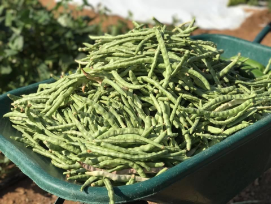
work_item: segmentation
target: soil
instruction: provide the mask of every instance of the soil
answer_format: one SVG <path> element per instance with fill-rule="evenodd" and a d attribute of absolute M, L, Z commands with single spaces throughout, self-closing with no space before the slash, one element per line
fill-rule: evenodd
<path fill-rule="evenodd" d="M 253 14 L 249 17 L 246 20 L 238 29 L 232 30 L 226 29 L 228 30 L 213 30 L 199 29 L 193 32 L 194 35 L 202 34 L 204 33 L 219 34 L 228 35 L 244 39 L 252 42 L 257 35 L 266 25 L 266 24 L 271 23 L 271 12 L 268 10 L 251 10 L 248 12 L 253 12 Z M 266 36 L 261 43 L 262 44 L 267 46 L 271 46 L 271 32 L 269 32 Z"/>
<path fill-rule="evenodd" d="M 33 181 L 28 178 L 25 178 L 8 187 L 0 191 L 0 203 L 7 204 L 52 204 L 57 200 L 57 196 L 48 193 L 37 186 Z M 200 29 L 196 30 L 193 34 L 194 35 L 205 33 L 212 33 L 229 35 L 245 39 L 251 42 L 260 31 L 267 23 L 271 22 L 271 13 L 267 10 L 252 10 L 248 11 L 253 13 L 238 29 L 232 30 L 212 30 Z M 271 204 L 271 169 L 270 169 L 257 179 L 240 193 L 231 200 L 228 204 L 236 203 L 252 203 Z M 131 27 L 132 25 L 130 21 L 123 19 L 118 16 L 109 16 L 105 22 L 103 23 L 103 27 L 106 28 L 106 26 L 116 24 L 120 19 L 128 22 L 128 27 Z M 90 10 L 85 10 L 78 15 L 88 15 L 91 17 L 97 17 L 93 23 L 98 23 L 102 17 Z M 265 38 L 262 42 L 263 45 L 271 46 L 271 31 Z M 40 1 L 50 9 L 55 4 L 53 0 L 42 0 Z M 65 204 L 80 204 L 77 202 L 69 201 L 65 201 Z M 75 8 L 72 5 L 71 8 Z"/>

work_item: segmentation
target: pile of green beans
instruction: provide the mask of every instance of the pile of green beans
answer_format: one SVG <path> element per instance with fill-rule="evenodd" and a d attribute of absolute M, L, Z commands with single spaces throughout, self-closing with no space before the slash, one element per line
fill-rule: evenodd
<path fill-rule="evenodd" d="M 171 31 L 166 29 L 167 28 L 155 19 L 156 26 L 150 29 L 136 23 L 134 29 L 123 35 L 114 36 L 106 35 L 89 37 L 96 42 L 92 45 L 87 44 L 79 50 L 89 53 L 85 59 L 77 60 L 79 67 L 76 73 L 61 76 L 52 84 L 40 84 L 36 93 L 20 96 L 8 95 L 13 101 L 12 112 L 7 113 L 4 117 L 9 117 L 13 124 L 13 127 L 22 133 L 22 137 L 11 137 L 25 144 L 36 152 L 51 159 L 52 164 L 59 168 L 66 170 L 67 180 L 75 180 L 83 183 L 81 190 L 88 186 L 105 186 L 109 192 L 110 203 L 114 203 L 114 194 L 112 185 L 128 185 L 146 180 L 159 174 L 219 142 L 225 138 L 259 120 L 270 113 L 271 90 L 270 86 L 271 82 L 268 65 L 263 76 L 253 79 L 242 75 L 239 71 L 245 65 L 245 61 L 240 61 L 240 55 L 229 61 L 220 59 L 221 50 L 217 50 L 215 44 L 207 41 L 193 40 L 189 38 L 191 32 L 196 28 L 193 21 L 188 25 L 184 24 Z"/>

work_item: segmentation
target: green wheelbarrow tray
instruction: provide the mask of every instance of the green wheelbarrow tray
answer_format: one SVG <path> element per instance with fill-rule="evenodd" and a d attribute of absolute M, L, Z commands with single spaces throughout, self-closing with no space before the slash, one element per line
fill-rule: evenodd
<path fill-rule="evenodd" d="M 219 143 L 170 169 L 164 173 L 149 180 L 131 185 L 125 186 L 114 187 L 115 197 L 116 203 L 124 203 L 142 199 L 162 203 L 180 203 L 184 204 L 195 203 L 205 203 L 224 204 L 265 171 L 271 166 L 271 115 L 238 132 Z M 28 176 L 39 186 L 46 191 L 65 199 L 70 200 L 88 203 L 108 203 L 109 200 L 106 188 L 102 187 L 89 187 L 81 193 L 79 184 L 65 181 L 62 170 L 55 167 L 51 164 L 49 159 L 35 153 L 30 149 L 26 148 L 24 144 L 11 140 L 10 136 L 21 135 L 12 126 L 7 118 L 2 118 L 3 114 L 9 111 L 11 101 L 6 94 L 0 96 L 0 150 L 10 159 Z M 219 49 L 225 49 L 224 57 L 232 57 L 241 51 L 242 56 L 251 58 L 265 65 L 271 56 L 271 48 L 259 44 L 228 36 L 205 34 L 192 37 L 195 39 L 210 40 L 216 43 Z M 27 94 L 36 91 L 39 83 L 38 83 L 8 92 L 15 95 Z M 40 83 L 48 83 L 54 80 L 48 80 Z M 267 31 L 260 34 L 265 35 Z"/>

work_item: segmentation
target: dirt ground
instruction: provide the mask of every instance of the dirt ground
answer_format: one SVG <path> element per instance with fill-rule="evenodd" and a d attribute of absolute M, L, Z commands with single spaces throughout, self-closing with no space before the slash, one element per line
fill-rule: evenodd
<path fill-rule="evenodd" d="M 39 187 L 28 178 L 24 178 L 15 184 L 8 187 L 3 190 L 0 190 L 0 204 L 53 204 L 57 198 L 56 196 L 48 193 L 39 188 Z M 253 14 L 242 24 L 240 28 L 233 30 L 209 30 L 199 29 L 193 33 L 194 35 L 198 34 L 207 33 L 213 33 L 230 35 L 252 41 L 255 37 L 260 31 L 267 23 L 271 22 L 271 13 L 267 10 L 253 11 Z M 236 203 L 234 204 L 248 203 L 248 204 L 252 203 L 271 204 L 271 170 L 269 170 L 257 179 L 229 202 L 229 204 Z M 116 16 L 110 16 L 104 26 L 116 23 L 120 17 Z M 271 31 L 265 38 L 262 43 L 263 45 L 271 46 Z M 43 4 L 48 6 L 49 8 L 53 6 L 53 1 L 42 0 Z M 85 15 L 89 15 L 93 17 L 95 14 L 94 12 L 87 10 L 82 12 Z M 65 204 L 76 204 L 79 202 L 65 201 Z M 98 17 L 95 22 L 99 21 Z M 130 27 L 131 25 L 130 21 L 129 23 Z"/>
<path fill-rule="evenodd" d="M 233 36 L 244 39 L 252 42 L 257 35 L 266 25 L 266 24 L 271 23 L 271 12 L 267 10 L 251 10 L 248 12 L 254 12 L 252 13 L 254 14 L 247 18 L 245 22 L 237 29 L 233 30 L 211 30 L 199 29 L 193 32 L 194 35 L 205 33 L 217 34 L 221 34 Z M 271 32 L 268 33 L 261 43 L 262 44 L 267 46 L 271 46 Z"/>

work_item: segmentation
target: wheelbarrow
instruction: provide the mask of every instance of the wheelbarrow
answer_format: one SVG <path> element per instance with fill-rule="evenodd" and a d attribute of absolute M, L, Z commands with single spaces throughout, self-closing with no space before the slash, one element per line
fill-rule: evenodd
<path fill-rule="evenodd" d="M 207 204 L 225 204 L 245 187 L 269 168 L 271 167 L 271 115 L 234 134 L 221 142 L 168 170 L 164 173 L 149 180 L 131 185 L 125 186 L 114 187 L 115 197 L 116 203 L 125 203 L 140 200 L 146 200 L 161 203 L 175 203 L 190 204 L 194 203 Z M 68 182 L 66 181 L 62 170 L 55 167 L 51 164 L 49 159 L 33 152 L 22 144 L 11 139 L 10 136 L 20 136 L 19 132 L 12 128 L 11 123 L 7 118 L 1 117 L 10 110 L 10 105 L 11 101 L 6 94 L 2 94 L 0 98 L 0 150 L 11 160 L 29 177 L 41 188 L 50 193 L 60 197 L 56 203 L 62 203 L 64 199 L 88 203 L 104 204 L 109 202 L 106 188 L 100 187 L 90 187 L 81 193 L 79 184 Z M 256 38 L 254 42 L 244 40 L 224 35 L 208 34 L 193 36 L 192 39 L 210 40 L 217 44 L 219 49 L 224 49 L 224 57 L 230 57 L 240 52 L 243 56 L 248 57 L 261 63 L 266 65 L 271 55 L 271 48 L 258 44 L 261 40 L 269 31 L 271 27 L 268 24 Z M 9 92 L 10 94 L 19 95 L 31 93 L 37 90 L 39 83 L 49 83 L 53 81 L 52 79 L 14 90 Z"/>

